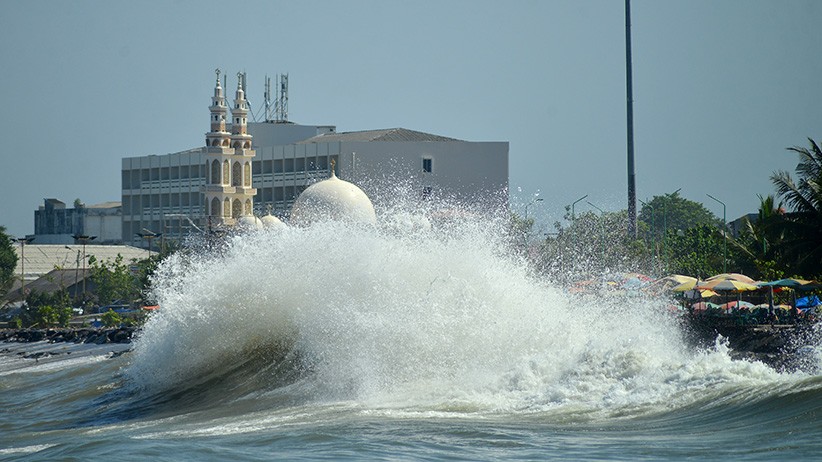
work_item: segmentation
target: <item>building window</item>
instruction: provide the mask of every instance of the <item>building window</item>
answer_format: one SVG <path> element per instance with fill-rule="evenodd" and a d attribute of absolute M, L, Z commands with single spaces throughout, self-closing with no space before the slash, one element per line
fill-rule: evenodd
<path fill-rule="evenodd" d="M 432 171 L 432 159 L 430 158 L 423 158 L 422 163 L 423 172 L 427 173 L 431 173 Z"/>
<path fill-rule="evenodd" d="M 427 200 L 431 198 L 432 192 L 432 188 L 429 186 L 425 187 L 423 187 L 422 194 L 421 196 L 423 200 Z"/>

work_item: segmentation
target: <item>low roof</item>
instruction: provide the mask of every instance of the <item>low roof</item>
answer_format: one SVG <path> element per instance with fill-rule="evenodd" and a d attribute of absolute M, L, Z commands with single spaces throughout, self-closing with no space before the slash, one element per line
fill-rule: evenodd
<path fill-rule="evenodd" d="M 401 128 L 393 128 L 389 129 L 372 130 L 348 132 L 326 133 L 301 141 L 297 144 L 333 142 L 369 142 L 373 141 L 390 142 L 416 142 L 423 141 L 444 142 L 461 141 L 457 139 Z"/>
<path fill-rule="evenodd" d="M 21 275 L 21 265 L 24 265 L 25 277 L 29 281 L 48 273 L 57 268 L 68 269 L 83 268 L 83 244 L 63 245 L 27 244 L 24 250 L 24 260 L 20 258 L 21 254 L 21 248 L 18 244 L 13 246 L 18 258 L 15 275 Z M 124 264 L 130 263 L 133 259 L 140 260 L 148 258 L 149 250 L 131 246 L 121 245 L 85 245 L 86 260 L 92 255 L 99 261 L 114 261 L 118 254 L 122 255 Z"/>
<path fill-rule="evenodd" d="M 90 276 L 91 270 L 87 268 L 85 271 L 82 269 L 55 269 L 33 281 L 27 282 L 25 288 L 27 292 L 52 293 L 64 289 L 68 290 Z M 7 301 L 14 301 L 22 299 L 21 288 L 21 284 L 16 280 L 11 290 L 2 298 Z"/>

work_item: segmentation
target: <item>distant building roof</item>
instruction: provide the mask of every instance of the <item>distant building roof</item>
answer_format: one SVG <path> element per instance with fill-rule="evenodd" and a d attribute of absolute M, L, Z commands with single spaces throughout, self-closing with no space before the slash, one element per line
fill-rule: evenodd
<path fill-rule="evenodd" d="M 412 142 L 429 141 L 438 142 L 461 141 L 457 139 L 401 128 L 392 128 L 390 129 L 372 130 L 322 134 L 299 142 L 298 144 L 334 142 L 369 142 L 373 141 L 384 142 Z"/>
<path fill-rule="evenodd" d="M 119 201 L 110 201 L 102 203 L 88 206 L 85 207 L 88 208 L 112 208 L 121 207 L 122 205 L 123 204 Z"/>
<path fill-rule="evenodd" d="M 92 270 L 86 267 L 85 271 L 82 269 L 54 269 L 46 274 L 31 282 L 27 282 L 25 288 L 27 292 L 51 293 L 65 290 L 72 292 L 72 288 L 90 276 Z M 23 300 L 22 287 L 20 283 L 16 281 L 12 289 L 3 297 L 5 301 Z M 73 292 L 77 292 L 76 287 Z"/>
<path fill-rule="evenodd" d="M 83 265 L 82 256 L 83 248 L 82 244 L 64 245 L 45 245 L 27 244 L 24 251 L 24 268 L 26 280 L 31 280 L 48 273 L 57 268 L 70 269 L 75 270 L 78 266 L 82 269 Z M 149 250 L 131 246 L 119 245 L 85 245 L 85 251 L 86 259 L 93 255 L 98 261 L 114 261 L 118 254 L 122 255 L 124 264 L 130 263 L 132 259 L 141 260 L 149 257 Z M 21 271 L 20 245 L 15 245 L 14 249 L 18 257 L 18 261 L 14 274 L 19 276 Z M 80 254 L 80 259 L 78 264 L 78 250 Z"/>

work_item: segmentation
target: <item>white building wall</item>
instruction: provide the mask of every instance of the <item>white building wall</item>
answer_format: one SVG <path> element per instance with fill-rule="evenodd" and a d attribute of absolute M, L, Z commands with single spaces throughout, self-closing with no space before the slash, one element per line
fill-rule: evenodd
<path fill-rule="evenodd" d="M 398 184 L 413 196 L 420 198 L 429 190 L 431 198 L 442 197 L 469 205 L 492 208 L 507 204 L 508 172 L 508 142 L 424 141 L 373 141 L 353 142 L 347 141 L 280 144 L 266 144 L 278 140 L 288 140 L 305 135 L 310 138 L 330 127 L 271 124 L 249 124 L 256 156 L 252 164 L 252 186 L 257 189 L 254 214 L 264 215 L 270 206 L 274 215 L 287 216 L 295 198 L 309 185 L 328 177 L 332 158 L 338 161 L 338 173 L 341 178 L 358 184 L 374 201 L 377 206 L 396 197 L 396 188 Z M 148 230 L 172 239 L 183 236 L 194 228 L 186 219 L 173 217 L 186 216 L 200 229 L 206 229 L 201 188 L 205 183 L 205 157 L 201 148 L 171 154 L 126 158 L 122 159 L 122 239 L 124 243 L 146 247 L 146 243 L 135 234 Z M 424 157 L 432 160 L 432 173 L 422 172 Z"/>

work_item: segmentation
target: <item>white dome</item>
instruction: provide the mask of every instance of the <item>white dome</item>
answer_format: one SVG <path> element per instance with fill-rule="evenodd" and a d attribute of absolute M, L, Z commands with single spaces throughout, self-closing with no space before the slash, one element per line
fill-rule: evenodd
<path fill-rule="evenodd" d="M 238 225 L 245 229 L 262 229 L 263 225 L 262 221 L 258 218 L 254 216 L 243 216 L 238 219 Z"/>
<path fill-rule="evenodd" d="M 310 186 L 299 195 L 292 208 L 290 222 L 300 226 L 306 226 L 319 221 L 332 220 L 347 221 L 371 225 L 376 224 L 376 215 L 372 204 L 369 198 L 360 188 L 353 184 L 335 177 L 333 170 L 331 177 Z"/>
<path fill-rule="evenodd" d="M 278 229 L 286 226 L 284 223 L 276 217 L 270 214 L 265 216 L 260 219 L 262 223 L 263 228 L 270 229 Z"/>

